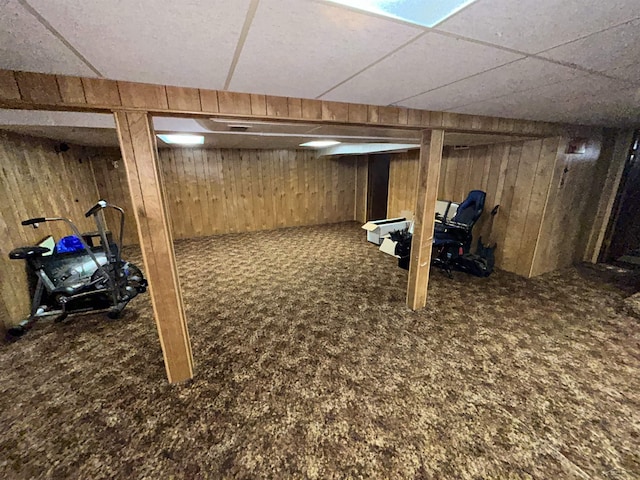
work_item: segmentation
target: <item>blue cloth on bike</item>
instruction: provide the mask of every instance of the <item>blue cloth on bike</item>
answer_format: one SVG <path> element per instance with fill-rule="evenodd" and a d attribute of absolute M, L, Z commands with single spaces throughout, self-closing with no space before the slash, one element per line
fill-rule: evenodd
<path fill-rule="evenodd" d="M 58 242 L 56 246 L 56 253 L 68 253 L 80 251 L 84 250 L 81 240 L 75 235 L 72 235 L 61 238 Z"/>

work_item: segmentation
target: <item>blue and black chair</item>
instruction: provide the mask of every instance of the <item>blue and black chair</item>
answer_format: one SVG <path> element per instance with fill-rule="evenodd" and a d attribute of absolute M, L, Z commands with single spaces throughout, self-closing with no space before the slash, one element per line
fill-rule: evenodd
<path fill-rule="evenodd" d="M 471 190 L 467 197 L 459 206 L 455 215 L 451 220 L 441 219 L 435 226 L 433 243 L 432 264 L 442 268 L 450 274 L 452 266 L 459 257 L 469 252 L 473 240 L 472 231 L 473 227 L 483 212 L 486 198 L 486 192 L 479 190 Z"/>

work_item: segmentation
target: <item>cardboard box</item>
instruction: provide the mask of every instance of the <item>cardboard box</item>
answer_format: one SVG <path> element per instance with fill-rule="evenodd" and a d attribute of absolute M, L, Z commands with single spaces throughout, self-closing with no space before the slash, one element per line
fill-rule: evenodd
<path fill-rule="evenodd" d="M 361 227 L 367 231 L 367 239 L 368 241 L 377 245 L 381 245 L 384 236 L 392 232 L 405 229 L 410 228 L 412 222 L 408 221 L 403 217 L 399 217 L 397 218 L 369 221 Z"/>
<path fill-rule="evenodd" d="M 384 237 L 381 245 L 378 249 L 384 253 L 388 254 L 397 258 L 400 258 L 400 256 L 395 254 L 395 250 L 397 243 L 398 242 L 391 240 L 390 236 L 385 236 L 387 237 Z"/>

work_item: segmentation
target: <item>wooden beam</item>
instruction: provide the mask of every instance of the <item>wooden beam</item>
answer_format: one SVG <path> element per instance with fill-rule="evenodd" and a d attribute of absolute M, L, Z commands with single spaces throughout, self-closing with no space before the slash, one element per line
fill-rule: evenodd
<path fill-rule="evenodd" d="M 437 198 L 444 139 L 444 129 L 435 129 L 430 132 L 425 130 L 422 135 L 419 164 L 417 198 L 415 213 L 407 293 L 407 306 L 413 310 L 423 309 L 426 304 L 435 217 L 435 209 Z"/>
<path fill-rule="evenodd" d="M 21 97 L 17 82 L 15 75 L 13 71 L 0 70 L 0 99 L 4 99 L 8 101 L 21 101 Z"/>
<path fill-rule="evenodd" d="M 200 90 L 193 88 L 186 88 L 170 86 L 166 86 L 166 92 L 168 104 L 168 108 L 193 111 L 197 111 L 201 110 Z"/>
<path fill-rule="evenodd" d="M 493 133 L 506 135 L 543 137 L 565 134 L 567 126 L 559 124 L 522 120 L 504 119 L 454 113 L 447 113 L 410 109 L 284 97 L 276 97 L 234 92 L 187 88 L 90 78 L 0 70 L 0 108 L 101 112 L 109 112 L 121 109 L 167 115 L 214 117 L 220 116 L 248 119 L 270 119 L 309 123 L 347 123 L 419 130 L 446 127 L 447 131 Z"/>
<path fill-rule="evenodd" d="M 151 116 L 147 113 L 134 111 L 115 111 L 115 117 L 122 155 L 130 191 L 131 199 L 137 223 L 140 243 L 145 265 L 145 270 L 150 286 L 150 293 L 161 344 L 168 378 L 171 383 L 187 380 L 193 377 L 193 362 L 190 342 L 176 265 L 170 222 L 157 151 Z"/>

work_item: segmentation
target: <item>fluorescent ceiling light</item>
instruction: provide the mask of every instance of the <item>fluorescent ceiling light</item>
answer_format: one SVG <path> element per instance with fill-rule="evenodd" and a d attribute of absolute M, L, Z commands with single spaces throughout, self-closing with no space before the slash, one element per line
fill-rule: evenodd
<path fill-rule="evenodd" d="M 157 137 L 161 139 L 165 143 L 169 144 L 188 145 L 199 145 L 204 143 L 204 136 L 200 135 L 178 134 L 158 134 Z"/>
<path fill-rule="evenodd" d="M 422 0 L 327 0 L 330 2 L 381 15 L 406 21 L 415 24 L 427 27 L 432 27 L 443 21 L 466 6 L 474 2 L 476 0 L 432 0 L 428 1 Z"/>
<path fill-rule="evenodd" d="M 318 140 L 316 141 L 311 141 L 304 143 L 303 143 L 298 146 L 305 147 L 322 148 L 336 145 L 341 143 L 341 142 L 333 140 Z"/>

